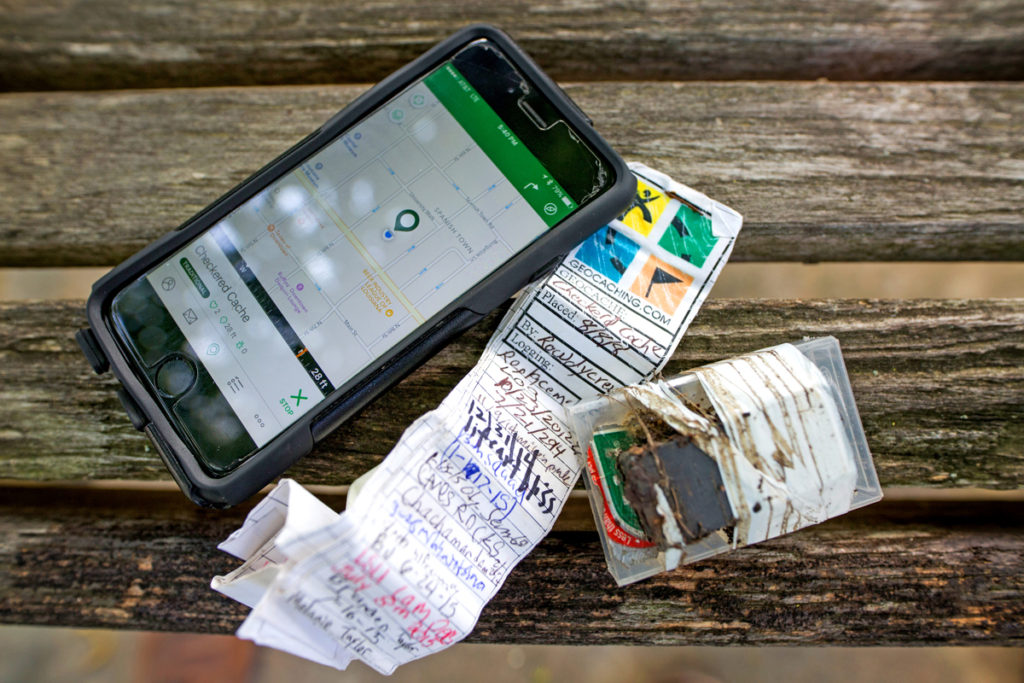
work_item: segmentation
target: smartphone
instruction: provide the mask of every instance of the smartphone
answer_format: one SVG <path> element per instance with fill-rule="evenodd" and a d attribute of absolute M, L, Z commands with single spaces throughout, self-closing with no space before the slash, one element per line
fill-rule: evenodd
<path fill-rule="evenodd" d="M 245 499 L 275 478 L 337 426 L 525 284 L 549 271 L 571 247 L 616 216 L 634 196 L 635 182 L 622 160 L 595 132 L 578 107 L 504 34 L 489 26 L 472 26 L 454 35 L 370 90 L 303 140 L 177 229 L 113 270 L 95 284 L 87 305 L 88 328 L 78 332 L 79 343 L 98 373 L 110 368 L 123 385 L 118 394 L 134 425 L 147 433 L 183 491 L 198 504 L 225 507 Z"/>

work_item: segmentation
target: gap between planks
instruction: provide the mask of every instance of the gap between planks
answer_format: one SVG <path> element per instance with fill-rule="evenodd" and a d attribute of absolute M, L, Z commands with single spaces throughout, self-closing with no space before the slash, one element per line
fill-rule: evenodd
<path fill-rule="evenodd" d="M 188 501 L 172 481 L 95 480 L 91 481 L 54 481 L 42 482 L 0 478 L 0 499 L 11 505 L 14 500 L 29 501 L 59 500 L 64 505 L 73 504 L 77 507 L 143 507 L 150 510 L 200 510 Z M 865 509 L 873 516 L 886 517 L 891 508 L 898 508 L 902 518 L 908 508 L 929 511 L 935 506 L 945 507 L 960 504 L 987 504 L 1015 507 L 1024 503 L 1024 490 L 991 490 L 978 488 L 938 489 L 923 487 L 889 487 L 883 489 L 883 501 Z M 594 532 L 595 526 L 586 491 L 573 490 L 554 527 L 554 532 Z M 349 485 L 308 485 L 307 489 L 333 509 L 344 510 Z M 234 515 L 247 512 L 274 487 L 269 484 L 256 495 L 227 513 Z"/>

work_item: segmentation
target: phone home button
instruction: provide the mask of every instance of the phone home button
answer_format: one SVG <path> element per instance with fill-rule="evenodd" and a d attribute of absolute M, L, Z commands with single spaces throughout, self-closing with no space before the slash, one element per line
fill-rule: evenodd
<path fill-rule="evenodd" d="M 173 398 L 180 396 L 186 392 L 193 386 L 197 374 L 194 365 L 189 360 L 182 356 L 171 356 L 160 365 L 156 373 L 156 385 L 159 391 L 166 397 Z"/>

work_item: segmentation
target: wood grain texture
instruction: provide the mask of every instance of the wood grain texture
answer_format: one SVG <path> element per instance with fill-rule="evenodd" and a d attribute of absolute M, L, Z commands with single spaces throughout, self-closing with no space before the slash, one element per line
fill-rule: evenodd
<path fill-rule="evenodd" d="M 474 0 L 448 4 L 420 1 L 369 0 L 357 3 L 327 3 L 304 0 L 238 2 L 94 0 L 86 3 L 63 0 L 6 1 L 0 28 L 0 89 L 17 90 L 358 82 L 375 82 L 462 25 L 481 20 L 506 28 L 555 78 L 588 80 L 619 79 L 797 79 L 896 80 L 1019 79 L 1024 73 L 1024 8 L 1015 0 L 983 0 L 979 2 L 870 0 L 820 2 L 744 0 L 625 2 L 568 1 L 539 3 Z"/>
<path fill-rule="evenodd" d="M 1024 639 L 1024 579 L 1019 570 L 1024 552 L 1024 532 L 1019 524 L 1019 504 L 959 503 L 953 506 L 881 503 L 825 524 L 677 570 L 626 588 L 615 588 L 594 533 L 553 533 L 513 571 L 504 588 L 488 606 L 468 640 L 478 642 L 609 644 L 922 644 L 927 643 L 1020 644 Z M 100 491 L 67 490 L 41 501 L 37 491 L 5 489 L 0 500 L 0 622 L 29 624 L 229 633 L 240 623 L 247 609 L 209 590 L 210 577 L 233 569 L 238 562 L 214 548 L 241 521 L 244 511 L 212 512 L 197 509 L 190 504 Z"/>
<path fill-rule="evenodd" d="M 746 217 L 734 260 L 769 261 L 1024 260 L 1024 84 L 606 83 L 569 86 L 568 91 L 594 119 L 597 127 L 627 159 L 642 160 L 740 211 Z M 359 86 L 183 90 L 103 93 L 41 93 L 0 95 L 0 149 L 0 266 L 113 265 L 170 230 L 315 128 L 363 90 Z"/>
<path fill-rule="evenodd" d="M 932 301 L 786 301 L 728 300 L 708 302 L 667 367 L 666 374 L 779 343 L 832 334 L 840 340 L 868 440 L 883 485 L 971 486 L 1020 489 L 1024 481 L 1024 300 Z M 162 479 L 169 477 L 145 437 L 132 429 L 114 393 L 114 379 L 94 375 L 73 341 L 73 331 L 84 324 L 81 302 L 0 303 L 0 424 L 0 477 L 29 480 Z M 416 416 L 434 408 L 476 362 L 499 317 L 494 313 L 332 435 L 313 453 L 290 470 L 290 475 L 307 484 L 345 484 L 381 460 Z"/>

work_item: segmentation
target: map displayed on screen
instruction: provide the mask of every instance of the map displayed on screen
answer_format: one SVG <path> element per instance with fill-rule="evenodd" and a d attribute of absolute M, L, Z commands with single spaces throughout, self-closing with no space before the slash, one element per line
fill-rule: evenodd
<path fill-rule="evenodd" d="M 576 203 L 449 62 L 397 96 L 256 195 L 151 273 L 147 277 L 258 447 L 360 371 L 576 208 Z M 192 283 L 170 289 L 160 285 L 169 279 Z"/>

